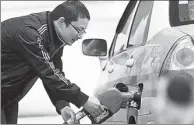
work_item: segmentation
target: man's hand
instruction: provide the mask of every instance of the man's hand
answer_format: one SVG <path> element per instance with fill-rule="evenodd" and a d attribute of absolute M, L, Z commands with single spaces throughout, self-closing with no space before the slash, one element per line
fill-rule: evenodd
<path fill-rule="evenodd" d="M 73 125 L 74 124 L 79 124 L 79 121 L 76 120 L 75 113 L 69 106 L 66 106 L 60 110 L 62 117 L 65 123 L 67 123 L 67 120 L 71 119 Z"/>
<path fill-rule="evenodd" d="M 89 97 L 87 101 L 83 106 L 84 109 L 95 118 L 102 114 L 104 110 L 104 108 L 100 103 L 98 99 L 94 97 Z"/>

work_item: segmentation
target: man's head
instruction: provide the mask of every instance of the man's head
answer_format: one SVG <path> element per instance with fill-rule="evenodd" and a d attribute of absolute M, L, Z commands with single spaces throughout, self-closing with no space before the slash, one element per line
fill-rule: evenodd
<path fill-rule="evenodd" d="M 84 4 L 79 1 L 73 1 L 67 0 L 69 1 L 64 2 L 56 7 L 51 13 L 51 19 L 54 23 L 55 30 L 59 38 L 63 41 L 69 45 L 72 45 L 76 40 L 81 39 L 84 33 L 85 33 L 85 29 L 87 28 L 90 18 L 89 12 L 88 11 Z"/>

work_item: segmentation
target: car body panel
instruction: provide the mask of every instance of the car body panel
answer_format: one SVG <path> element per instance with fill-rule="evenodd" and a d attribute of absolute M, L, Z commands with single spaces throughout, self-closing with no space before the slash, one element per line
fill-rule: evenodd
<path fill-rule="evenodd" d="M 194 40 L 194 32 L 193 27 L 194 29 L 194 24 L 189 24 L 191 25 L 187 25 L 176 27 L 172 27 L 175 29 L 180 31 L 189 35 L 191 35 L 191 36 Z"/>

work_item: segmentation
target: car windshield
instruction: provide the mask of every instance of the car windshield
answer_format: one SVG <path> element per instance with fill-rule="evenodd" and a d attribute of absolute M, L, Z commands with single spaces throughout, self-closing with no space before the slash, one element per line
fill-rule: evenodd
<path fill-rule="evenodd" d="M 178 1 L 171 1 L 170 8 L 170 21 L 172 26 L 177 26 L 189 24 L 194 24 L 194 1 L 186 0 L 182 1 L 182 0 Z"/>

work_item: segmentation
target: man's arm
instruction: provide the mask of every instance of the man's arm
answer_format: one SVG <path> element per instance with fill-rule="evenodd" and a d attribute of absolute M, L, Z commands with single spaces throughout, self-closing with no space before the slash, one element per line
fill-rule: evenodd
<path fill-rule="evenodd" d="M 68 102 L 64 100 L 58 100 L 57 102 L 53 96 L 54 95 L 51 90 L 50 92 L 49 89 L 46 88 L 48 87 L 43 84 L 46 91 L 50 98 L 50 99 L 55 106 L 56 108 L 57 113 L 60 114 L 61 114 L 61 108 L 62 110 L 65 106 L 69 106 L 70 108 L 69 102 Z M 62 71 L 63 67 L 63 66 L 61 58 L 63 53 L 62 49 L 63 50 L 62 48 L 53 58 L 54 64 L 56 68 L 61 70 L 62 72 L 63 70 Z"/>
<path fill-rule="evenodd" d="M 56 101 L 64 100 L 72 103 L 79 107 L 83 106 L 88 99 L 87 95 L 80 91 L 80 89 L 76 84 L 72 84 L 69 80 L 65 78 L 64 74 L 61 70 L 56 68 L 53 62 L 50 58 L 49 54 L 45 48 L 44 48 L 42 39 L 41 38 L 36 30 L 29 27 L 25 27 L 18 31 L 18 32 L 15 37 L 16 41 L 13 45 L 15 49 L 18 52 L 22 55 L 23 55 L 28 64 L 29 64 L 34 72 L 40 77 L 43 82 L 43 83 L 46 88 L 47 92 L 51 93 L 50 94 L 49 96 Z"/>

